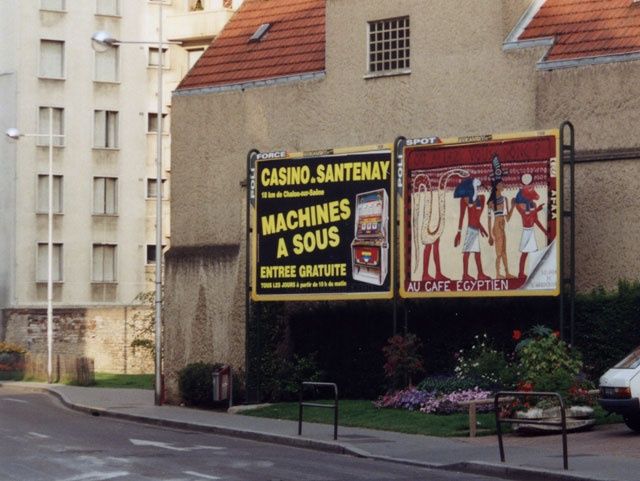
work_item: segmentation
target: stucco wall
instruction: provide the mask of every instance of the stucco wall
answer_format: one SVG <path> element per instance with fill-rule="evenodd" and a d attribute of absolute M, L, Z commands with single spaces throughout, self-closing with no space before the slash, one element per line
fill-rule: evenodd
<path fill-rule="evenodd" d="M 545 54 L 542 48 L 503 52 L 502 43 L 530 2 L 415 0 L 327 0 L 326 78 L 320 80 L 231 92 L 173 96 L 172 189 L 172 245 L 176 248 L 215 246 L 239 246 L 222 262 L 215 253 L 208 263 L 220 263 L 206 271 L 206 256 L 201 256 L 198 270 L 176 257 L 167 259 L 167 323 L 175 323 L 170 342 L 185 349 L 194 349 L 203 342 L 196 333 L 196 309 L 201 285 L 206 291 L 235 292 L 236 308 L 230 310 L 223 300 L 207 297 L 207 316 L 240 339 L 244 336 L 242 303 L 244 292 L 244 199 L 247 191 L 240 184 L 246 177 L 246 153 L 252 148 L 267 151 L 282 149 L 293 151 L 392 142 L 396 136 L 438 135 L 442 137 L 553 128 L 568 118 L 576 127 L 576 149 L 585 150 L 637 147 L 637 127 L 633 120 L 639 102 L 638 85 L 629 85 L 638 74 L 636 64 L 586 67 L 552 72 L 537 71 L 534 64 Z M 637 237 L 635 220 L 636 161 L 629 160 L 612 163 L 580 163 L 577 168 L 577 231 L 578 289 L 585 290 L 600 284 L 611 288 L 619 277 L 636 278 L 632 244 Z M 411 75 L 366 79 L 366 25 L 368 21 L 407 15 L 411 18 Z M 181 368 L 188 359 L 176 348 L 165 354 L 168 374 Z M 214 350 L 209 352 L 209 360 L 230 362 L 232 354 Z"/>

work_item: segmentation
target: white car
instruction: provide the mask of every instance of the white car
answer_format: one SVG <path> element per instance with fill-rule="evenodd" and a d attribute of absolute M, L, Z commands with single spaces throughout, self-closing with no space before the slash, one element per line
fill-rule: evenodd
<path fill-rule="evenodd" d="M 640 345 L 630 354 L 612 368 L 607 371 L 600 379 L 600 396 L 598 400 L 599 404 L 608 412 L 622 415 L 625 423 L 629 428 L 640 433 Z"/>

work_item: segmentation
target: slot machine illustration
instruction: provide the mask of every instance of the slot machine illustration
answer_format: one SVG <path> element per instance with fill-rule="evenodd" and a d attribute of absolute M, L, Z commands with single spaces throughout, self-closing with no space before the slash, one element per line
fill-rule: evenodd
<path fill-rule="evenodd" d="M 354 280 L 381 286 L 385 281 L 388 272 L 389 228 L 389 200 L 385 188 L 373 191 L 362 193 L 356 195 L 355 224 L 355 237 L 351 244 L 352 254 L 352 275 Z"/>

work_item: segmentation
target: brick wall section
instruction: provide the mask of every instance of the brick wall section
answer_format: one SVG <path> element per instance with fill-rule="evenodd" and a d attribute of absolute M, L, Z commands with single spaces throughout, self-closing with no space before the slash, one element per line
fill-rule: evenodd
<path fill-rule="evenodd" d="M 81 357 L 88 357 L 94 359 L 96 372 L 123 373 L 152 373 L 154 369 L 153 355 L 144 349 L 129 347 L 139 323 L 134 322 L 134 316 L 138 309 L 117 307 L 118 308 L 92 308 L 54 309 L 53 324 L 53 352 L 57 354 Z M 0 330 L 1 340 L 22 345 L 32 354 L 47 353 L 47 317 L 45 309 L 5 309 L 3 313 Z"/>

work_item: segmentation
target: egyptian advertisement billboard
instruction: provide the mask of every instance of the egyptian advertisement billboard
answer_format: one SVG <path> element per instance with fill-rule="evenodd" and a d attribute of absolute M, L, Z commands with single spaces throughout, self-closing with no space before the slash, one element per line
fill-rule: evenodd
<path fill-rule="evenodd" d="M 403 186 L 401 200 L 400 293 L 402 297 L 431 297 L 482 296 L 489 297 L 543 295 L 559 295 L 560 216 L 559 193 L 559 133 L 556 129 L 538 132 L 445 139 L 427 138 L 407 141 L 403 154 Z"/>
<path fill-rule="evenodd" d="M 255 201 L 252 219 L 252 299 L 257 300 L 326 300 L 392 298 L 393 252 L 391 242 L 393 235 L 392 209 L 394 168 L 390 145 L 307 153 L 272 152 L 257 155 L 254 169 Z"/>

